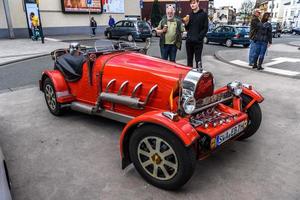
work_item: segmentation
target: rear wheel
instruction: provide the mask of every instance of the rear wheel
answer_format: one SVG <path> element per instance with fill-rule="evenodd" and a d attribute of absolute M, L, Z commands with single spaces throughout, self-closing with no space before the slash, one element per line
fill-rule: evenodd
<path fill-rule="evenodd" d="M 208 38 L 206 37 L 205 36 L 203 40 L 205 44 L 208 44 L 209 42 Z"/>
<path fill-rule="evenodd" d="M 134 39 L 132 35 L 130 33 L 127 37 L 127 40 L 130 42 L 132 42 Z"/>
<path fill-rule="evenodd" d="M 228 39 L 227 39 L 225 43 L 226 46 L 228 47 L 232 47 L 233 45 L 233 44 L 232 40 Z"/>
<path fill-rule="evenodd" d="M 152 36 L 155 37 L 157 37 L 157 33 L 154 29 L 152 32 Z"/>
<path fill-rule="evenodd" d="M 174 190 L 184 185 L 190 178 L 193 174 L 196 162 L 196 156 L 194 150 L 183 145 L 182 141 L 169 131 L 163 128 L 153 125 L 145 125 L 136 129 L 131 138 L 129 144 L 130 157 L 137 170 L 144 179 L 151 184 L 157 187 L 168 190 Z"/>
<path fill-rule="evenodd" d="M 54 115 L 58 116 L 62 114 L 62 108 L 60 103 L 58 101 L 57 103 L 56 92 L 54 86 L 50 78 L 46 78 L 43 85 L 44 96 L 46 101 L 47 106 L 50 112 Z"/>
<path fill-rule="evenodd" d="M 108 32 L 107 34 L 107 38 L 110 39 L 112 38 L 111 32 Z"/>
<path fill-rule="evenodd" d="M 256 132 L 260 126 L 262 119 L 262 113 L 259 105 L 257 102 L 253 104 L 246 112 L 248 115 L 249 120 L 248 121 L 248 125 L 243 134 L 237 139 L 239 140 L 243 140 L 250 137 L 256 133 Z M 249 97 L 245 95 L 242 95 L 242 107 L 244 107 L 250 103 L 252 99 Z"/>
<path fill-rule="evenodd" d="M 250 45 L 251 44 L 244 44 L 243 47 L 248 48 Z"/>

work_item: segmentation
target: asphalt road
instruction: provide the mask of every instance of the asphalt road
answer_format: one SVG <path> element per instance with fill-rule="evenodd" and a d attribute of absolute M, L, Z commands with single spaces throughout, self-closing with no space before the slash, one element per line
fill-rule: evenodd
<path fill-rule="evenodd" d="M 210 199 L 251 200 L 255 199 L 274 200 L 298 200 L 300 196 L 300 155 L 300 145 L 299 104 L 300 100 L 299 91 L 300 80 L 264 74 L 257 71 L 239 68 L 217 61 L 211 56 L 204 56 L 207 70 L 213 72 L 216 82 L 216 88 L 225 85 L 230 81 L 238 79 L 251 84 L 264 96 L 265 100 L 261 105 L 263 120 L 260 128 L 256 134 L 244 142 L 233 142 L 203 161 L 198 161 L 193 178 L 180 190 L 171 192 L 158 189 L 146 183 L 132 166 L 122 171 L 119 150 L 119 137 L 124 125 L 107 119 L 71 112 L 61 117 L 55 117 L 49 113 L 42 94 L 37 87 L 0 94 L 0 144 L 6 156 L 12 182 L 13 196 L 15 200 L 78 200 L 124 200 L 143 200 L 162 199 L 166 200 L 181 199 L 195 199 L 200 200 Z"/>
<path fill-rule="evenodd" d="M 4 66 L 0 66 L 0 91 L 4 92 L 8 90 L 14 90 L 14 88 L 22 87 L 30 85 L 37 85 L 42 71 L 46 69 L 53 69 L 53 62 L 49 56 L 48 56 L 38 58 L 11 64 Z M 224 46 L 217 44 L 210 44 L 204 46 L 203 52 L 203 56 L 210 55 L 214 55 L 215 52 L 221 50 L 228 50 L 228 48 Z M 286 43 L 297 40 L 300 40 L 300 36 L 284 35 L 282 37 L 273 39 L 274 44 L 282 43 Z M 159 45 L 159 38 L 153 38 L 151 47 L 149 51 L 149 55 L 158 57 L 160 56 Z M 185 45 L 183 44 L 182 50 L 178 52 L 177 56 L 177 60 L 186 59 Z M 84 41 L 79 41 L 81 44 L 91 46 L 95 45 L 95 40 L 88 40 Z M 243 47 L 239 46 L 235 46 L 229 49 L 237 49 L 235 50 L 243 49 Z M 145 44 L 139 41 L 138 45 L 142 46 Z"/>

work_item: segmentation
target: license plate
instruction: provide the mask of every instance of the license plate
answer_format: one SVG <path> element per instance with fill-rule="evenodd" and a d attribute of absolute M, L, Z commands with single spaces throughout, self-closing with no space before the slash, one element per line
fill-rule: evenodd
<path fill-rule="evenodd" d="M 249 38 L 249 35 L 246 35 L 243 37 L 248 38 Z"/>
<path fill-rule="evenodd" d="M 247 127 L 247 121 L 243 121 L 241 122 L 235 126 L 229 129 L 223 133 L 217 136 L 216 139 L 216 145 L 218 146 L 225 142 L 231 138 L 237 135 Z"/>

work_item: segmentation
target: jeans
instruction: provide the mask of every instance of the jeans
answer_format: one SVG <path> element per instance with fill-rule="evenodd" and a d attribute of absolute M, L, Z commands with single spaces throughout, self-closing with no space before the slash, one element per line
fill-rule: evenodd
<path fill-rule="evenodd" d="M 249 64 L 252 65 L 254 64 L 254 60 L 255 50 L 256 49 L 255 46 L 256 43 L 252 40 L 250 40 L 250 44 L 249 55 Z"/>
<path fill-rule="evenodd" d="M 167 60 L 171 60 L 169 61 L 175 62 L 176 60 L 177 49 L 176 45 L 170 45 L 166 44 L 162 47 L 161 48 L 161 53 L 162 59 Z"/>
<path fill-rule="evenodd" d="M 197 44 L 187 41 L 186 44 L 187 60 L 187 66 L 193 67 L 193 63 L 194 57 L 195 54 L 195 59 L 197 63 L 202 61 L 201 56 L 202 56 L 203 44 L 204 43 Z"/>
<path fill-rule="evenodd" d="M 254 62 L 254 63 L 258 61 L 259 63 L 260 66 L 263 62 L 265 55 L 268 45 L 268 43 L 266 42 L 260 41 L 256 41 L 255 46 Z"/>

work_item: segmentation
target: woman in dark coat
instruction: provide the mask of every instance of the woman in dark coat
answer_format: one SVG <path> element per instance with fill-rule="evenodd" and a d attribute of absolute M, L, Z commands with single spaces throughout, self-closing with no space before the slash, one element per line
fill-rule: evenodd
<path fill-rule="evenodd" d="M 272 43 L 272 27 L 270 23 L 268 22 L 270 15 L 270 13 L 264 13 L 264 14 L 261 21 L 258 25 L 258 29 L 254 39 L 255 45 L 254 63 L 253 68 L 257 68 L 259 70 L 263 70 L 262 63 L 263 63 L 265 54 L 267 49 Z"/>

